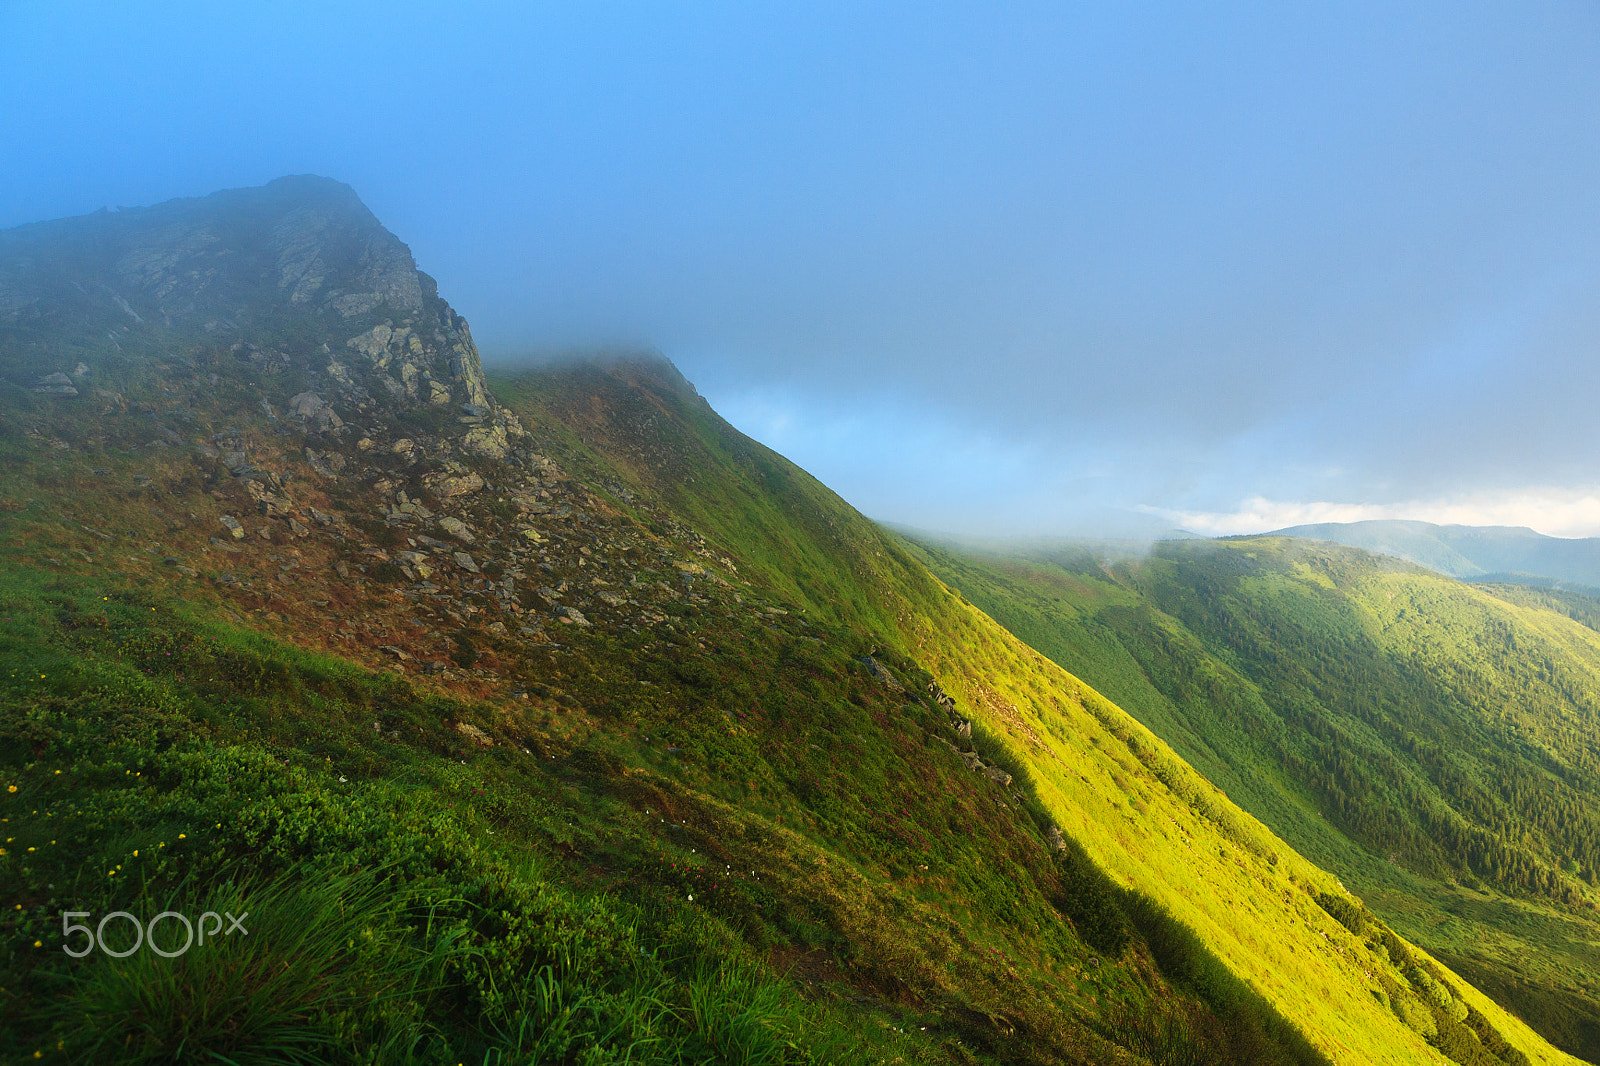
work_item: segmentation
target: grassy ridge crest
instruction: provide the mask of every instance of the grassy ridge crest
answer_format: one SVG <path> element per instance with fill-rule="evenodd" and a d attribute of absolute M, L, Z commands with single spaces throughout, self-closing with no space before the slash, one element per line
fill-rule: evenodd
<path fill-rule="evenodd" d="M 1354 951 L 1330 951 L 1323 934 L 1336 925 L 1303 886 L 1339 892 L 1333 878 L 1288 852 L 1266 829 L 1187 767 L 1173 749 L 1093 689 L 1021 643 L 917 563 L 913 548 L 862 519 L 831 493 L 794 480 L 774 505 L 810 520 L 791 524 L 802 556 L 836 560 L 824 576 L 841 603 L 869 605 L 841 618 L 867 636 L 885 615 L 895 619 L 888 640 L 904 655 L 925 667 L 958 702 L 959 711 L 983 723 L 1029 768 L 1044 807 L 1119 884 L 1136 888 L 1169 911 L 1284 1016 L 1297 1019 L 1335 1060 L 1377 1062 L 1447 1061 L 1422 1036 L 1368 990 L 1374 959 Z M 668 483 L 647 465 L 606 464 L 608 472 L 635 489 L 679 498 L 708 483 L 722 502 L 753 491 L 748 455 L 765 450 L 725 431 L 705 436 L 686 435 L 667 464 L 695 470 L 693 482 Z M 764 578 L 779 565 L 745 548 L 754 526 L 743 525 L 738 507 L 719 505 L 718 547 L 740 560 L 742 574 Z M 507 390 L 513 406 L 531 420 L 561 421 L 566 384 L 529 378 Z M 1487 1002 L 1487 1014 L 1532 1061 L 1569 1061 Z M 568 427 L 599 465 L 605 449 L 629 449 L 627 439 L 595 440 L 596 422 L 585 420 Z"/>

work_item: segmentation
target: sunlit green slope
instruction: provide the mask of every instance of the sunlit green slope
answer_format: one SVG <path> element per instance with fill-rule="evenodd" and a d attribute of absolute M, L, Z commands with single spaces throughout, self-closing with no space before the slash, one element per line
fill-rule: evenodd
<path fill-rule="evenodd" d="M 1048 812 L 1112 876 L 1168 909 L 1338 1062 L 1445 1061 L 1422 1035 L 1438 1033 L 1417 1011 L 1425 991 L 1367 938 L 1353 936 L 1316 901 L 1342 896 L 1336 880 L 1301 859 L 1182 762 L 1166 744 L 1083 682 L 1028 647 L 926 572 L 897 538 L 866 522 L 829 491 L 764 448 L 730 430 L 673 376 L 631 364 L 605 372 L 583 367 L 501 383 L 502 396 L 527 419 L 566 426 L 565 441 L 621 488 L 669 502 L 678 513 L 703 515 L 710 550 L 731 557 L 745 577 L 790 593 L 808 612 L 827 613 L 925 666 L 965 713 L 1003 740 L 1028 768 Z M 1461 992 L 1534 1061 L 1564 1059 L 1464 983 Z M 669 445 L 657 446 L 663 422 L 674 426 Z M 772 528 L 783 530 L 782 552 L 773 553 Z M 586 407 L 570 403 L 578 391 L 595 398 Z"/>
<path fill-rule="evenodd" d="M 1135 715 L 1298 850 L 1337 873 L 1385 919 L 1486 988 L 1557 1043 L 1590 1059 L 1600 1059 L 1600 925 L 1594 909 L 1600 854 L 1600 637 L 1580 620 L 1593 621 L 1595 603 L 1575 594 L 1510 586 L 1470 586 L 1358 550 L 1280 537 L 1161 544 L 1145 559 L 1112 561 L 1071 545 L 1010 558 L 922 542 L 916 551 L 934 570 L 1033 646 L 1074 670 Z"/>
<path fill-rule="evenodd" d="M 486 383 L 466 324 L 348 188 L 316 178 L 0 233 L 0 894 L 0 1060 L 127 1063 L 207 1056 L 233 1062 L 901 1062 L 1265 1064 L 1564 1061 L 1471 986 L 1414 949 L 1207 783 L 1142 726 L 953 593 L 904 547 L 804 473 L 724 424 L 661 359 L 538 369 Z M 127 922 L 104 943 L 133 953 L 75 958 L 63 912 L 194 915 L 248 909 L 251 936 L 168 956 L 140 950 Z M 178 947 L 170 918 L 155 942 Z"/>
<path fill-rule="evenodd" d="M 452 565 L 427 526 L 349 478 L 321 481 L 271 448 L 288 435 L 266 419 L 232 409 L 227 431 L 249 441 L 263 480 L 297 494 L 299 510 L 283 517 L 241 508 L 249 490 L 187 451 L 140 448 L 150 413 L 89 415 L 15 396 L 0 411 L 8 474 L 0 488 L 0 753 L 5 908 L 0 918 L 0 1055 L 94 1062 L 164 1061 L 197 1048 L 239 1062 L 571 1061 L 625 1051 L 641 1062 L 1321 1063 L 1326 1056 L 1147 896 L 1118 888 L 1080 848 L 1059 842 L 1017 759 L 981 728 L 975 744 L 993 774 L 974 773 L 949 744 L 960 737 L 917 660 L 847 625 L 807 620 L 808 607 L 760 578 L 760 565 L 685 524 L 693 509 L 628 490 L 554 413 L 523 407 L 544 452 L 546 510 L 519 514 L 495 496 L 465 507 L 423 492 L 437 469 L 382 460 L 423 501 L 470 517 L 478 539 Z M 66 955 L 61 912 L 195 915 L 230 906 L 251 911 L 255 940 L 169 964 L 134 946 L 133 962 Z M 595 589 L 588 627 L 541 605 L 555 587 L 490 597 L 508 577 Z M 391 456 L 438 444 L 419 420 L 383 436 L 368 418 L 365 438 Z M 608 403 L 633 389 L 654 403 L 656 366 L 639 381 L 591 380 L 589 398 Z M 167 367 L 188 422 L 212 429 L 207 409 L 186 403 L 198 374 Z M 760 494 L 763 517 L 798 544 L 811 536 Z M 650 604 L 647 626 L 598 594 Z M 1463 1014 L 1496 1047 L 1500 1021 Z M 742 542 L 770 551 L 764 528 Z M 499 482 L 516 468 L 482 465 Z"/>

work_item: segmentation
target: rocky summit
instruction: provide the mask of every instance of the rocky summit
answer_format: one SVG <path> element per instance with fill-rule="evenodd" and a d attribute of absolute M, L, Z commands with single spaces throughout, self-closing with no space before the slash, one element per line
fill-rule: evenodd
<path fill-rule="evenodd" d="M 53 400 L 26 431 L 55 450 L 127 444 L 128 468 L 91 475 L 106 489 L 138 492 L 163 521 L 156 562 L 224 591 L 239 612 L 292 623 L 352 656 L 451 679 L 470 662 L 470 676 L 490 683 L 498 656 L 478 654 L 470 633 L 493 640 L 549 642 L 566 626 L 643 627 L 666 622 L 659 605 L 678 601 L 738 609 L 734 564 L 683 528 L 674 542 L 620 521 L 617 509 L 570 478 L 490 392 L 469 330 L 401 243 L 340 183 L 310 177 L 281 179 L 263 188 L 23 228 L 0 235 L 0 318 L 16 356 L 5 361 L 14 383 Z M 37 374 L 24 352 L 57 352 L 62 333 L 72 336 L 71 370 Z M 672 387 L 687 387 L 670 364 L 646 356 L 640 368 Z M 76 520 L 105 536 L 106 517 L 84 512 Z M 169 515 L 159 504 L 180 496 L 186 503 Z"/>
<path fill-rule="evenodd" d="M 346 185 L 298 176 L 249 189 L 0 231 L 0 837 L 0 1060 L 334 1062 L 1510 1064 L 1574 1062 L 1250 816 L 1143 724 L 997 624 L 919 562 L 919 548 L 866 520 L 816 480 L 724 422 L 660 354 L 625 353 L 486 375 L 466 322 Z M 220 914 L 249 916 L 247 937 L 217 936 L 206 923 Z M 180 918 L 208 932 L 204 945 L 184 946 Z"/>

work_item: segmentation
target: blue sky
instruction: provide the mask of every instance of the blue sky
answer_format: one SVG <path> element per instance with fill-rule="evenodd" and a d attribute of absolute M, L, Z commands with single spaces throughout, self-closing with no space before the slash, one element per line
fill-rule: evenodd
<path fill-rule="evenodd" d="M 576 348 L 649 345 L 667 353 L 734 424 L 802 463 L 870 516 L 952 531 L 1029 534 L 1165 527 L 1232 533 L 1326 518 L 1402 517 L 1521 524 L 1564 535 L 1600 534 L 1600 350 L 1600 9 L 1591 4 L 894 4 L 49 4 L 10 0 L 0 21 L 0 226 L 320 172 L 351 183 L 469 319 L 488 358 L 518 362 Z"/>

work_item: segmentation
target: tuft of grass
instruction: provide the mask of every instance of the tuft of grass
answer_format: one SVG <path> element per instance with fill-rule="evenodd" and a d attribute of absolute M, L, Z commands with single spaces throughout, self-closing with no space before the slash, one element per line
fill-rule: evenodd
<path fill-rule="evenodd" d="M 369 874 L 336 874 L 325 879 L 310 874 L 268 881 L 224 880 L 197 899 L 169 899 L 168 908 L 187 907 L 219 916 L 217 931 L 173 960 L 146 948 L 124 959 L 90 957 L 59 1008 L 57 1025 L 75 1036 L 68 1051 L 80 1061 L 130 1063 L 213 1060 L 240 1064 L 325 1061 L 359 1029 L 356 1019 L 385 1018 L 384 1004 L 423 992 L 436 959 L 409 951 L 395 940 L 393 901 L 386 886 Z M 157 927 L 174 937 L 165 950 L 182 947 L 176 922 Z M 222 925 L 221 915 L 241 916 L 244 931 Z"/>

